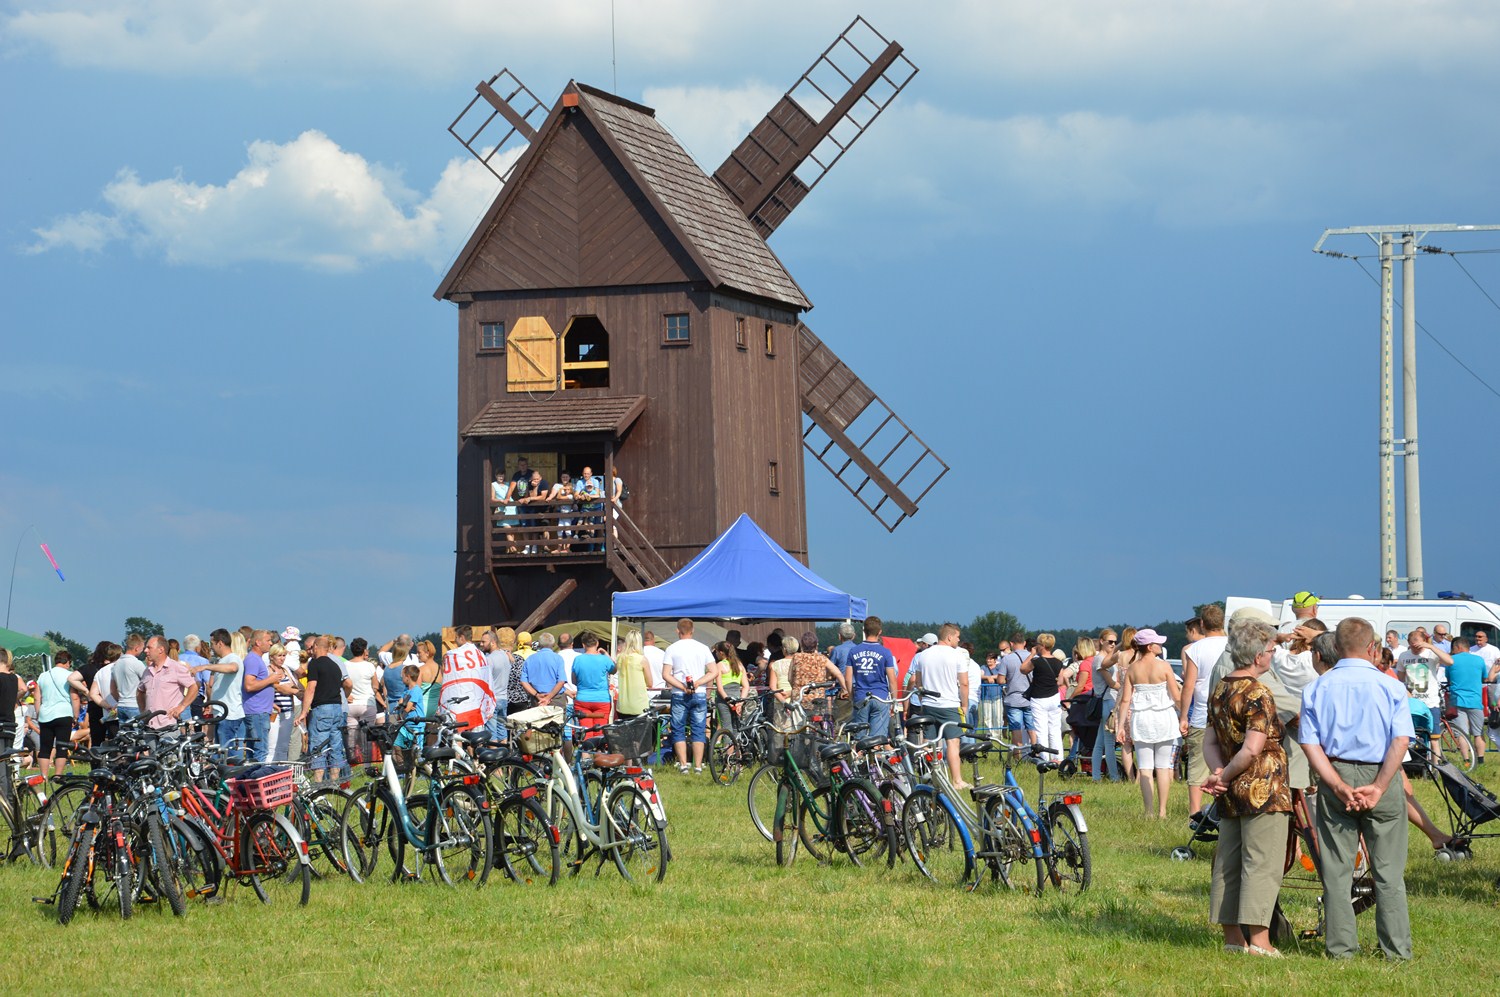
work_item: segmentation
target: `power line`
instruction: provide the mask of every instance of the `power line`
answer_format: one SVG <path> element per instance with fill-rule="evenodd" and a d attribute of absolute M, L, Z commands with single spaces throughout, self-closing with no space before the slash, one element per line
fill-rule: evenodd
<path fill-rule="evenodd" d="M 1418 320 L 1416 326 L 1454 361 L 1492 394 L 1500 399 L 1500 392 L 1480 375 L 1465 363 Z M 1369 271 L 1358 257 L 1348 257 L 1354 260 L 1365 274 L 1377 287 L 1381 286 L 1379 279 Z"/>

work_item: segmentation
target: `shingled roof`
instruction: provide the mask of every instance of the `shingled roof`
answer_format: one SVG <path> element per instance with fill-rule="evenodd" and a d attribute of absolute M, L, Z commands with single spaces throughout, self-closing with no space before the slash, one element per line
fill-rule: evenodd
<path fill-rule="evenodd" d="M 491 401 L 462 432 L 463 438 L 544 436 L 609 433 L 619 438 L 645 409 L 647 397 L 642 395 L 589 397 L 573 391 L 547 399 L 511 398 Z"/>
<path fill-rule="evenodd" d="M 812 305 L 790 274 L 720 184 L 707 175 L 656 118 L 654 110 L 582 84 L 572 83 L 563 93 L 577 95 L 577 105 L 711 286 L 731 290 L 806 310 Z M 512 174 L 510 183 L 499 195 L 434 295 L 447 298 L 497 225 L 509 204 L 528 177 L 528 159 L 538 156 L 561 126 L 563 104 L 555 107 Z"/>

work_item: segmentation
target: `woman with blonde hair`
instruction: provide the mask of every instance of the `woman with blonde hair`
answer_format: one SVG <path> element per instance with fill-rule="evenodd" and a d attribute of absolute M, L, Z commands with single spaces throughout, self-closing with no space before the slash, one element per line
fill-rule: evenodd
<path fill-rule="evenodd" d="M 1136 653 L 1125 672 L 1119 707 L 1122 731 L 1128 729 L 1135 748 L 1138 779 L 1146 815 L 1152 816 L 1154 780 L 1156 815 L 1163 820 L 1167 817 L 1167 800 L 1173 776 L 1173 748 L 1178 737 L 1179 719 L 1176 705 L 1180 700 L 1181 687 L 1177 677 L 1162 655 L 1165 639 L 1149 627 L 1134 634 L 1133 643 Z"/>
<path fill-rule="evenodd" d="M 438 709 L 441 690 L 441 664 L 437 657 L 436 648 L 430 640 L 422 640 L 416 646 L 418 654 L 419 668 L 418 682 L 424 698 L 423 715 L 429 717 L 435 717 L 439 715 Z"/>
<path fill-rule="evenodd" d="M 1057 642 L 1054 634 L 1038 633 L 1036 640 L 1036 653 L 1032 664 L 1031 681 L 1027 694 L 1031 704 L 1034 730 L 1038 744 L 1057 753 L 1049 757 L 1055 760 L 1060 759 L 1062 744 L 1061 688 L 1071 676 L 1071 669 L 1052 655 Z"/>
<path fill-rule="evenodd" d="M 625 634 L 621 650 L 616 661 L 619 671 L 618 686 L 617 714 L 620 720 L 631 719 L 645 712 L 649 704 L 650 677 L 645 656 L 642 650 L 642 638 L 639 630 L 631 630 Z"/>
<path fill-rule="evenodd" d="M 788 636 L 781 639 L 782 657 L 771 661 L 768 670 L 768 682 L 774 709 L 773 722 L 784 725 L 793 692 L 790 686 L 789 673 L 793 657 L 798 651 L 799 645 L 796 639 Z"/>

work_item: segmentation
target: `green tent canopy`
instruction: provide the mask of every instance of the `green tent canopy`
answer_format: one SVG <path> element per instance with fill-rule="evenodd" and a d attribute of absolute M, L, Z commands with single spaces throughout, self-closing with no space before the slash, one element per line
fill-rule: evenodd
<path fill-rule="evenodd" d="M 17 658 L 41 657 L 54 655 L 58 649 L 58 645 L 43 637 L 36 637 L 0 627 L 0 647 L 6 648 Z"/>

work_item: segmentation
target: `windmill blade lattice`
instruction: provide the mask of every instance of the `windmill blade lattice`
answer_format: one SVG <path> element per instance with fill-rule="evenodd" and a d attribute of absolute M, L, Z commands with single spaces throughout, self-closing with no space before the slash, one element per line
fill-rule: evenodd
<path fill-rule="evenodd" d="M 503 171 L 496 169 L 495 160 L 519 136 L 526 143 L 535 137 L 537 128 L 547 116 L 548 109 L 509 69 L 503 69 L 493 77 L 476 85 L 475 95 L 449 126 L 448 131 L 503 184 L 515 162 Z M 493 145 L 485 146 L 480 139 L 499 119 L 510 126 Z"/>

